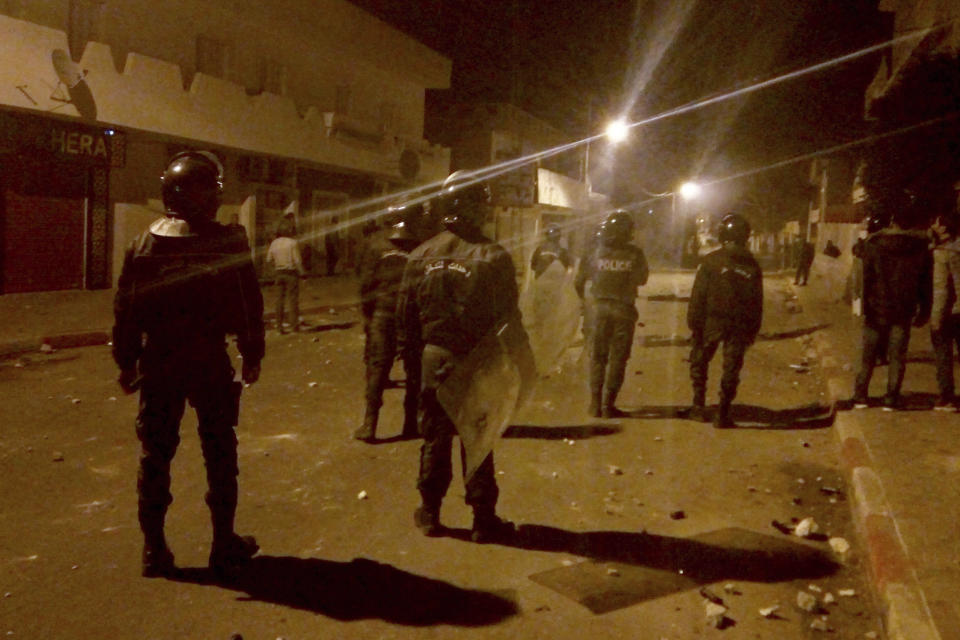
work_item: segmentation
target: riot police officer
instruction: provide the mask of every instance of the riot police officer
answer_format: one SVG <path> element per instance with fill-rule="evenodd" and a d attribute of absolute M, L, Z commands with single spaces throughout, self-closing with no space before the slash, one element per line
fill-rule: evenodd
<path fill-rule="evenodd" d="M 535 249 L 531 259 L 531 267 L 536 278 L 542 275 L 555 261 L 559 261 L 565 269 L 570 267 L 571 262 L 568 250 L 560 244 L 562 236 L 560 228 L 557 224 L 550 224 L 546 226 L 544 241 Z"/>
<path fill-rule="evenodd" d="M 489 332 L 510 319 L 519 327 L 518 292 L 512 260 L 503 247 L 486 237 L 481 228 L 491 210 L 491 193 L 486 183 L 475 181 L 467 172 L 459 171 L 450 175 L 444 183 L 441 203 L 445 230 L 422 244 L 411 252 L 401 288 L 400 310 L 405 342 L 422 344 L 421 431 L 423 438 L 417 487 L 423 501 L 414 514 L 415 525 L 427 536 L 437 536 L 442 530 L 439 519 L 440 506 L 452 478 L 451 449 L 455 428 L 437 397 L 438 387 Z M 474 542 L 485 542 L 505 538 L 515 531 L 512 523 L 499 519 L 495 509 L 499 492 L 494 473 L 494 461 L 492 451 L 466 483 L 466 503 L 472 507 L 474 516 L 471 537 Z M 461 456 L 465 459 L 462 443 Z"/>
<path fill-rule="evenodd" d="M 643 250 L 631 243 L 634 226 L 633 219 L 627 211 L 617 210 L 608 215 L 601 228 L 598 247 L 581 264 L 575 280 L 575 286 L 579 295 L 583 298 L 586 282 L 590 280 L 594 303 L 591 334 L 590 395 L 589 414 L 594 417 L 614 418 L 626 415 L 615 407 L 616 398 L 624 379 L 624 371 L 630 355 L 638 315 L 635 305 L 638 287 L 647 283 L 649 271 Z"/>
<path fill-rule="evenodd" d="M 704 407 L 709 364 L 719 345 L 723 342 L 723 368 L 718 409 L 714 417 L 714 427 L 727 428 L 735 426 L 730 416 L 730 408 L 736 393 L 745 352 L 755 339 L 760 329 L 762 316 L 762 272 L 756 260 L 746 247 L 750 231 L 749 223 L 738 214 L 730 213 L 721 220 L 718 236 L 721 247 L 707 255 L 702 261 L 696 275 L 688 308 L 687 321 L 692 334 L 692 349 L 690 357 L 690 372 L 693 389 L 693 402 L 688 416 L 695 420 L 703 420 L 705 415 Z"/>
<path fill-rule="evenodd" d="M 164 519 L 172 497 L 170 491 L 170 465 L 179 442 L 179 426 L 187 400 L 196 411 L 208 483 L 207 501 L 212 517 L 213 538 L 208 565 L 217 573 L 230 573 L 259 550 L 254 538 L 235 534 L 234 519 L 238 495 L 237 439 L 233 427 L 237 426 L 241 383 L 236 381 L 226 345 L 226 334 L 235 334 L 242 359 L 242 380 L 250 385 L 258 380 L 264 348 L 263 303 L 244 230 L 238 225 L 222 225 L 214 220 L 222 188 L 222 166 L 214 153 L 188 150 L 173 157 L 162 175 L 162 195 L 166 215 L 153 223 L 127 248 L 114 304 L 113 357 L 121 369 L 118 382 L 126 393 L 141 389 L 135 429 L 142 446 L 138 478 L 138 519 L 144 538 L 142 574 L 149 577 L 170 575 L 175 571 L 174 558 L 165 540 Z"/>
<path fill-rule="evenodd" d="M 355 439 L 368 442 L 374 440 L 383 395 L 398 348 L 398 337 L 396 307 L 400 285 L 410 251 L 421 242 L 418 236 L 428 204 L 415 202 L 400 202 L 390 207 L 390 215 L 399 217 L 400 221 L 384 233 L 376 234 L 370 238 L 362 253 L 359 268 L 362 313 L 364 320 L 365 343 L 364 358 L 366 367 L 365 414 L 363 424 L 352 434 Z M 417 416 L 420 376 L 419 353 L 403 348 L 402 353 L 406 377 L 402 437 L 411 438 L 418 436 Z"/>

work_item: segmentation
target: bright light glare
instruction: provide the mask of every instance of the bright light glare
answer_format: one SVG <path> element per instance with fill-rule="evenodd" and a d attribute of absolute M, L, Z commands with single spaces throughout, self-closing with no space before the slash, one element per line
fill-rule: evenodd
<path fill-rule="evenodd" d="M 614 143 L 621 142 L 627 138 L 629 131 L 629 125 L 624 120 L 620 119 L 612 122 L 607 126 L 605 133 L 609 140 Z"/>
<path fill-rule="evenodd" d="M 702 193 L 702 188 L 699 184 L 692 182 L 686 182 L 680 186 L 680 195 L 686 200 L 691 200 L 697 198 Z"/>

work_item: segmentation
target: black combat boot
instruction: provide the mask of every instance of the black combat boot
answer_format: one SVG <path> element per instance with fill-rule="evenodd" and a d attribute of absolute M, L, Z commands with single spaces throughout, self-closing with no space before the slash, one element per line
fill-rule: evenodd
<path fill-rule="evenodd" d="M 692 402 L 687 414 L 687 418 L 690 420 L 701 422 L 705 421 L 706 416 L 705 405 L 705 392 L 701 390 L 695 390 Z"/>
<path fill-rule="evenodd" d="M 713 424 L 714 428 L 723 429 L 735 428 L 736 424 L 732 419 L 730 413 L 730 404 L 721 400 L 721 401 L 714 416 Z"/>
<path fill-rule="evenodd" d="M 221 577 L 230 577 L 245 564 L 249 562 L 259 550 L 259 546 L 253 536 L 240 536 L 235 533 L 231 534 L 220 539 L 215 538 L 211 547 L 208 564 L 209 568 Z"/>
<path fill-rule="evenodd" d="M 475 508 L 471 536 L 471 540 L 476 543 L 504 542 L 510 540 L 516 532 L 515 526 L 512 522 L 504 520 L 497 516 L 492 508 Z"/>
<path fill-rule="evenodd" d="M 615 407 L 615 402 L 616 398 L 615 394 L 611 394 L 605 393 L 602 406 L 601 416 L 606 419 L 627 417 L 627 414 Z"/>
<path fill-rule="evenodd" d="M 425 502 L 414 511 L 414 522 L 416 527 L 427 537 L 438 537 L 442 531 L 442 526 L 439 519 L 439 505 L 428 504 Z"/>
<path fill-rule="evenodd" d="M 353 434 L 354 439 L 366 442 L 371 442 L 375 440 L 375 432 L 378 420 L 378 410 L 367 406 L 363 423 L 361 427 L 356 430 Z"/>
<path fill-rule="evenodd" d="M 174 557 L 167 545 L 161 534 L 161 540 L 145 541 L 142 553 L 142 576 L 147 578 L 160 577 L 167 577 L 172 575 L 176 572 Z"/>

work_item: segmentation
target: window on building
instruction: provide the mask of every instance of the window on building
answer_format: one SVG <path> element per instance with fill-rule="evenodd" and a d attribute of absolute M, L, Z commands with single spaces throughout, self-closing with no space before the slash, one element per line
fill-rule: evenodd
<path fill-rule="evenodd" d="M 339 85 L 336 87 L 335 106 L 335 112 L 344 115 L 349 114 L 351 106 L 352 94 L 350 85 Z"/>
<path fill-rule="evenodd" d="M 207 75 L 220 78 L 224 78 L 226 74 L 227 60 L 227 48 L 225 42 L 207 36 L 199 35 L 196 41 L 196 71 Z"/>
<path fill-rule="evenodd" d="M 98 38 L 101 12 L 104 0 L 70 0 L 69 4 L 68 25 L 68 31 L 67 35 L 71 58 L 76 62 L 80 60 L 87 43 Z"/>

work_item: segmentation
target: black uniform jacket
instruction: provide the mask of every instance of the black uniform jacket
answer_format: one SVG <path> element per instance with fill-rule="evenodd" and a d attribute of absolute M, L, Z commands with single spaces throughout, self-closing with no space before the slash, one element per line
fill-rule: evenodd
<path fill-rule="evenodd" d="M 402 247 L 403 242 L 395 243 L 388 239 L 388 235 L 392 230 L 388 229 L 371 236 L 365 245 L 360 258 L 358 272 L 360 281 L 361 307 L 364 315 L 368 318 L 376 311 L 395 313 L 400 287 L 409 252 Z"/>
<path fill-rule="evenodd" d="M 539 276 L 548 269 L 555 260 L 559 260 L 563 264 L 564 268 L 568 268 L 571 263 L 568 250 L 555 242 L 550 241 L 546 241 L 535 249 L 531 259 L 531 268 L 533 269 L 535 276 Z"/>
<path fill-rule="evenodd" d="M 141 356 L 150 363 L 195 362 L 226 347 L 226 334 L 235 334 L 240 352 L 247 364 L 258 365 L 264 354 L 263 301 L 243 227 L 210 222 L 197 229 L 196 235 L 181 237 L 158 236 L 146 230 L 126 250 L 114 303 L 113 356 L 122 369 L 133 369 Z"/>
<path fill-rule="evenodd" d="M 921 233 L 891 228 L 871 234 L 861 245 L 861 257 L 863 261 L 863 293 L 864 313 L 866 321 L 883 325 L 909 323 L 916 316 L 923 321 L 929 318 L 932 298 L 932 257 L 926 236 Z"/>
<path fill-rule="evenodd" d="M 696 335 L 708 329 L 718 329 L 733 332 L 752 341 L 760 330 L 763 304 L 762 271 L 752 254 L 745 248 L 734 245 L 728 245 L 710 253 L 702 259 L 696 275 L 687 314 L 688 327 Z"/>
<path fill-rule="evenodd" d="M 498 323 L 517 313 L 518 293 L 513 263 L 508 253 L 498 244 L 480 234 L 468 240 L 449 231 L 443 231 L 411 251 L 403 278 L 399 303 L 403 338 L 409 344 L 431 344 L 445 348 L 460 356 L 467 353 Z"/>
<path fill-rule="evenodd" d="M 644 285 L 647 281 L 649 273 L 648 265 L 643 251 L 634 245 L 608 246 L 601 243 L 588 258 L 581 263 L 574 283 L 579 296 L 583 296 L 585 284 L 588 280 L 592 281 L 592 293 L 594 298 L 618 301 L 633 307 L 637 294 L 637 287 Z"/>

